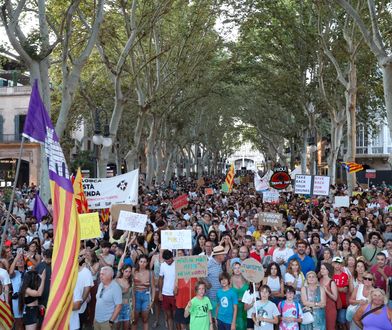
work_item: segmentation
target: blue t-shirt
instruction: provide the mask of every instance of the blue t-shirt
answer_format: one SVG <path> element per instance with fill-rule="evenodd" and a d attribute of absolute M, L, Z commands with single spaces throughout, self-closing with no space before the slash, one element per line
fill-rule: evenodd
<path fill-rule="evenodd" d="M 305 256 L 304 260 L 303 260 L 299 257 L 297 253 L 296 253 L 289 258 L 287 264 L 293 259 L 298 261 L 300 265 L 301 269 L 302 273 L 303 271 L 304 276 L 306 276 L 307 272 L 316 270 L 316 267 L 314 262 L 312 258 L 308 256 Z"/>
<path fill-rule="evenodd" d="M 233 315 L 234 305 L 238 305 L 238 297 L 235 291 L 231 288 L 228 290 L 224 291 L 223 289 L 219 289 L 217 293 L 217 300 L 219 307 L 217 319 L 224 323 L 229 324 L 231 324 L 233 319 Z"/>

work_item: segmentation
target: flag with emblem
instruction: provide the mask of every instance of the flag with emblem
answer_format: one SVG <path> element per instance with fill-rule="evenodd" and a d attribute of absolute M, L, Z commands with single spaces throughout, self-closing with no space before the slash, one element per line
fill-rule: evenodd
<path fill-rule="evenodd" d="M 76 177 L 75 178 L 73 184 L 74 194 L 77 207 L 78 214 L 89 213 L 88 203 L 84 192 L 82 180 L 82 176 L 80 168 L 78 168 Z"/>
<path fill-rule="evenodd" d="M 231 191 L 233 186 L 234 180 L 234 164 L 231 164 L 231 165 L 226 177 L 225 182 L 227 186 L 229 191 Z"/>
<path fill-rule="evenodd" d="M 43 330 L 62 329 L 68 329 L 70 317 L 73 305 L 73 293 L 76 283 L 78 272 L 78 256 L 80 245 L 80 231 L 76 206 L 72 184 L 62 149 L 52 123 L 43 103 L 38 88 L 38 83 L 36 79 L 33 86 L 28 110 L 23 131 L 23 135 L 32 141 L 38 142 L 44 145 L 45 153 L 49 169 L 49 178 L 53 211 L 54 243 L 52 261 L 52 271 L 49 297 L 42 327 Z"/>
<path fill-rule="evenodd" d="M 10 330 L 12 329 L 14 322 L 14 318 L 11 309 L 10 305 L 7 304 L 7 303 L 0 299 L 0 327 L 1 329 Z"/>
<path fill-rule="evenodd" d="M 341 165 L 345 168 L 348 173 L 355 173 L 364 170 L 364 169 L 363 165 L 355 163 L 356 162 L 341 162 Z"/>

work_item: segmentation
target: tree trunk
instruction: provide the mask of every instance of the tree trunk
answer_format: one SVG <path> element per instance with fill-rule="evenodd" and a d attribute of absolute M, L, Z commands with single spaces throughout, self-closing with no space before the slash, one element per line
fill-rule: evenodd
<path fill-rule="evenodd" d="M 147 161 L 146 176 L 146 184 L 147 186 L 151 186 L 153 178 L 154 170 L 154 146 L 155 144 L 159 126 L 159 121 L 154 114 L 150 117 L 152 117 L 152 121 L 150 127 L 150 131 L 149 135 L 147 139 L 146 148 L 146 157 Z"/>
<path fill-rule="evenodd" d="M 344 121 L 339 121 L 339 119 L 331 119 L 331 143 L 330 154 L 328 157 L 328 175 L 330 176 L 330 180 L 331 184 L 336 184 L 336 166 L 337 160 L 339 153 L 342 139 L 343 135 L 343 131 Z"/>
<path fill-rule="evenodd" d="M 382 67 L 381 65 L 383 76 L 383 81 L 384 93 L 385 103 L 387 115 L 388 124 L 390 131 L 390 135 L 392 138 L 392 59 L 388 60 Z M 388 161 L 392 169 L 392 153 L 391 153 Z"/>
<path fill-rule="evenodd" d="M 306 174 L 307 172 L 307 156 L 308 138 L 308 130 L 304 130 L 303 133 L 303 146 L 301 152 L 301 170 L 302 174 Z"/>
<path fill-rule="evenodd" d="M 146 114 L 146 109 L 141 108 L 141 109 L 138 114 L 134 135 L 133 148 L 126 154 L 125 159 L 127 166 L 127 170 L 130 171 L 139 168 L 139 153 L 143 128 L 145 122 Z"/>
<path fill-rule="evenodd" d="M 192 154 L 190 150 L 189 151 L 190 147 L 186 148 L 187 154 L 187 158 L 185 158 L 186 173 L 186 177 L 189 178 L 190 178 L 191 174 L 191 163 L 192 159 L 191 161 Z"/>
<path fill-rule="evenodd" d="M 173 170 L 172 161 L 175 157 L 175 148 L 173 148 L 173 149 L 168 156 L 166 162 L 166 164 L 164 178 L 165 183 L 167 184 L 169 183 L 172 176 Z"/>

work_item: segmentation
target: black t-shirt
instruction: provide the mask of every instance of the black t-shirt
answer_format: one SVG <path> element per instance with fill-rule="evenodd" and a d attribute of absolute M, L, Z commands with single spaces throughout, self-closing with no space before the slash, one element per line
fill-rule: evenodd
<path fill-rule="evenodd" d="M 44 305 L 46 308 L 48 301 L 50 288 L 51 272 L 52 272 L 51 268 L 51 264 L 47 264 L 46 262 L 40 262 L 36 267 L 36 271 L 41 275 L 46 268 L 46 272 L 45 283 L 43 293 L 41 297 L 39 297 L 38 301 L 40 305 Z"/>

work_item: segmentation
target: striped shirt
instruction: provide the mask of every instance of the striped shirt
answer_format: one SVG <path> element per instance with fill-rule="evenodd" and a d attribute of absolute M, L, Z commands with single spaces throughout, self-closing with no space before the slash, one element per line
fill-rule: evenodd
<path fill-rule="evenodd" d="M 216 301 L 217 297 L 216 299 L 217 292 L 221 287 L 219 279 L 219 276 L 222 272 L 222 265 L 216 261 L 214 257 L 212 257 L 208 262 L 208 275 L 207 279 L 211 285 L 211 287 L 207 292 L 207 296 L 212 300 Z"/>

